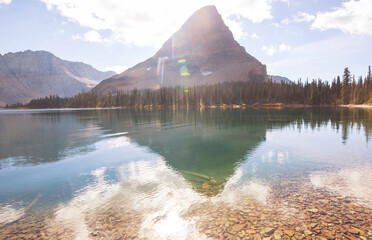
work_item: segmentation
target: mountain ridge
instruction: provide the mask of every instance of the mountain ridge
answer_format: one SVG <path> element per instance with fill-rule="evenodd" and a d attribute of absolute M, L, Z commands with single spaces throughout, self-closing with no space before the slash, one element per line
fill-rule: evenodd
<path fill-rule="evenodd" d="M 268 75 L 269 79 L 272 79 L 273 82 L 281 83 L 281 81 L 284 81 L 286 83 L 292 83 L 294 82 L 286 77 L 278 75 Z"/>
<path fill-rule="evenodd" d="M 81 62 L 76 62 L 64 60 L 47 51 L 42 50 L 36 51 L 27 50 L 18 52 L 10 52 L 0 56 L 0 105 L 10 104 L 20 102 L 26 102 L 36 98 L 51 95 L 58 95 L 62 97 L 66 97 L 74 95 L 83 90 L 87 92 L 101 81 L 114 75 L 114 72 L 101 72 L 89 65 Z"/>

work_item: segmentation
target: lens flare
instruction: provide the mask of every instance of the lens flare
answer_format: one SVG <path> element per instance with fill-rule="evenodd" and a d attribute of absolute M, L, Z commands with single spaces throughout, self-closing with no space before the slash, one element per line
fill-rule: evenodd
<path fill-rule="evenodd" d="M 186 63 L 186 59 L 180 59 L 177 61 L 179 62 L 177 63 L 182 65 Z"/>
<path fill-rule="evenodd" d="M 161 69 L 162 58 L 160 57 L 159 56 L 158 61 L 156 72 L 156 75 L 160 75 Z"/>
<path fill-rule="evenodd" d="M 183 77 L 190 76 L 190 74 L 187 67 L 186 66 L 182 66 L 180 69 L 180 75 Z"/>
<path fill-rule="evenodd" d="M 161 75 L 161 81 L 160 85 L 162 86 L 163 85 L 164 75 L 164 62 L 165 58 L 162 59 Z"/>
<path fill-rule="evenodd" d="M 157 68 L 156 73 L 157 75 L 161 75 L 160 85 L 162 86 L 164 78 L 164 63 L 166 59 L 167 61 L 168 57 L 159 57 L 158 60 Z"/>

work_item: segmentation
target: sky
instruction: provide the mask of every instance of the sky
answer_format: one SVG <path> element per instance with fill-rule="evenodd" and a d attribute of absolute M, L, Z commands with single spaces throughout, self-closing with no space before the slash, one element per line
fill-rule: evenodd
<path fill-rule="evenodd" d="M 207 5 L 215 5 L 236 39 L 250 54 L 266 65 L 269 74 L 285 76 L 294 81 L 300 79 L 321 79 L 330 81 L 338 75 L 342 75 L 346 66 L 355 77 L 366 75 L 372 62 L 372 0 L 253 0 L 191 0 L 185 1 L 161 0 L 31 0 L 0 0 L 0 54 L 29 50 L 46 50 L 65 60 L 84 62 L 102 71 L 112 70 L 118 73 L 152 56 L 173 33 L 198 9 Z"/>

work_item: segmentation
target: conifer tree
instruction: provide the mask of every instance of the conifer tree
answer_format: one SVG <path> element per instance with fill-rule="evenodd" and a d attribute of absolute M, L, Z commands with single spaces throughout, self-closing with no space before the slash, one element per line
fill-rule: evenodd
<path fill-rule="evenodd" d="M 337 76 L 336 88 L 337 96 L 336 95 L 337 99 L 340 99 L 341 97 L 341 90 L 342 86 L 340 78 L 340 76 Z"/>
<path fill-rule="evenodd" d="M 368 86 L 369 88 L 368 94 L 369 96 L 369 101 L 367 102 L 372 103 L 372 79 L 371 66 L 369 66 L 369 69 L 367 79 L 367 85 L 370 85 Z"/>
<path fill-rule="evenodd" d="M 350 88 L 350 73 L 348 68 L 346 67 L 344 70 L 343 80 L 342 84 L 341 93 L 341 100 L 342 104 L 349 104 L 350 102 L 350 95 L 351 91 Z"/>

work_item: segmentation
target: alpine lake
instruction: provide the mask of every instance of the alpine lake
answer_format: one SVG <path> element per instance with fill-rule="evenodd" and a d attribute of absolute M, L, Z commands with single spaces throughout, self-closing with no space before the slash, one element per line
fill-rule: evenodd
<path fill-rule="evenodd" d="M 101 109 L 0 110 L 0 239 L 322 239 L 372 239 L 372 110 L 335 107 L 309 107 L 305 108 L 264 109 L 207 109 L 159 110 Z"/>

